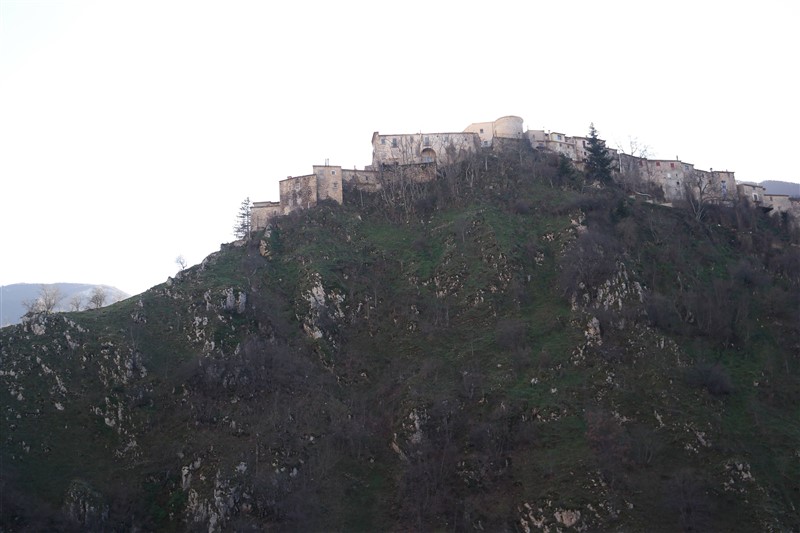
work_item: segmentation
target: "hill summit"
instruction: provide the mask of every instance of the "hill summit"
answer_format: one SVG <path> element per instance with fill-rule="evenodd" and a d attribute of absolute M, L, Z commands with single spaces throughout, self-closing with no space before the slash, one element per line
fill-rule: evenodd
<path fill-rule="evenodd" d="M 320 201 L 316 209 L 295 211 L 143 294 L 105 308 L 77 313 L 41 313 L 0 332 L 2 415 L 2 529 L 7 530 L 324 530 L 631 531 L 792 530 L 798 527 L 800 363 L 800 250 L 797 232 L 785 220 L 745 206 L 710 205 L 700 221 L 690 210 L 660 206 L 629 196 L 615 185 L 597 186 L 554 155 L 526 148 L 483 154 L 440 168 L 431 181 L 406 180 L 373 192 L 345 187 L 343 203 Z"/>

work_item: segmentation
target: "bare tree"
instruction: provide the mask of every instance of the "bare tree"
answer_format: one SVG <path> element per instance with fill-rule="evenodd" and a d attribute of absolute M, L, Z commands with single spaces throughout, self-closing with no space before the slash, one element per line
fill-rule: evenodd
<path fill-rule="evenodd" d="M 40 288 L 40 294 L 39 298 L 42 304 L 42 308 L 45 313 L 52 313 L 60 302 L 63 300 L 64 296 L 56 285 L 47 286 L 43 285 Z"/>
<path fill-rule="evenodd" d="M 703 219 L 707 211 L 709 205 L 722 200 L 722 193 L 720 185 L 718 181 L 714 180 L 712 174 L 700 171 L 694 171 L 684 179 L 684 186 L 685 198 L 688 205 L 696 220 L 699 221 Z"/>
<path fill-rule="evenodd" d="M 89 306 L 92 308 L 97 309 L 101 307 L 105 304 L 107 298 L 107 294 L 105 289 L 101 286 L 96 286 L 92 291 L 89 300 Z"/>
<path fill-rule="evenodd" d="M 633 157 L 647 159 L 651 154 L 650 146 L 641 142 L 635 137 L 628 137 L 628 146 L 624 147 L 619 143 L 617 143 L 617 148 L 619 152 Z"/>
<path fill-rule="evenodd" d="M 187 263 L 183 255 L 181 254 L 176 257 L 175 261 L 176 263 L 179 267 L 179 271 L 182 271 L 186 269 Z"/>
<path fill-rule="evenodd" d="M 83 301 L 83 296 L 79 293 L 74 295 L 70 298 L 68 303 L 69 305 L 69 309 L 76 312 L 82 310 L 84 302 Z"/>
<path fill-rule="evenodd" d="M 54 285 L 41 285 L 39 291 L 38 297 L 33 300 L 25 300 L 22 303 L 28 313 L 50 313 L 54 312 L 57 305 L 62 301 L 64 297 L 59 288 Z"/>
<path fill-rule="evenodd" d="M 650 181 L 649 170 L 646 159 L 651 155 L 649 146 L 640 142 L 637 138 L 629 137 L 627 148 L 617 143 L 618 155 L 619 175 L 622 183 L 628 190 L 632 191 L 639 192 L 645 181 Z"/>
<path fill-rule="evenodd" d="M 32 300 L 26 299 L 21 302 L 22 306 L 26 309 L 26 314 L 30 314 L 37 313 L 41 312 L 41 308 L 40 303 L 38 297 Z"/>

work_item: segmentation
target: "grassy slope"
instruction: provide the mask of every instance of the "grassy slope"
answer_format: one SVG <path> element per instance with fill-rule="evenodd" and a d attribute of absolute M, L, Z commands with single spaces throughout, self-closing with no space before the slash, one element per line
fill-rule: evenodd
<path fill-rule="evenodd" d="M 27 372 L 3 383 L 24 383 L 24 401 L 3 392 L 3 468 L 12 474 L 2 523 L 12 529 L 26 520 L 26 498 L 58 508 L 71 479 L 84 478 L 105 495 L 113 524 L 181 530 L 187 493 L 181 489 L 181 467 L 201 459 L 190 486 L 202 496 L 211 494 L 217 474 L 240 487 L 229 521 L 234 528 L 274 522 L 290 529 L 518 528 L 521 515 L 554 524 L 557 512 L 577 509 L 588 528 L 673 531 L 682 525 L 727 529 L 790 528 L 797 524 L 798 441 L 796 312 L 777 313 L 758 292 L 794 297 L 797 283 L 770 269 L 747 290 L 728 284 L 717 304 L 742 310 L 720 326 L 692 295 L 713 301 L 712 282 L 736 279 L 742 256 L 759 266 L 771 260 L 729 225 L 696 224 L 679 211 L 627 202 L 605 192 L 582 194 L 549 188 L 522 176 L 508 190 L 486 189 L 481 200 L 443 201 L 435 211 L 403 217 L 386 216 L 379 199 L 359 210 L 328 206 L 282 219 L 273 233 L 244 247 L 227 249 L 204 268 L 195 267 L 169 286 L 159 286 L 135 299 L 93 312 L 65 315 L 85 332 L 51 316 L 41 337 L 17 327 L 3 332 L 3 368 Z M 623 311 L 570 310 L 567 250 L 579 239 L 574 221 L 583 211 L 589 231 L 608 235 L 593 263 L 622 259 L 631 277 L 647 289 L 646 305 L 661 296 L 669 314 L 628 299 Z M 341 316 L 325 311 L 316 320 L 324 338 L 308 339 L 299 324 L 310 315 L 307 295 L 318 276 L 330 304 L 332 294 L 342 295 Z M 733 385 L 728 394 L 713 395 L 697 384 L 697 361 L 716 362 Z M 224 309 L 225 289 L 248 294 L 248 310 L 242 314 Z M 586 346 L 585 326 L 592 315 L 600 317 L 604 344 Z M 68 393 L 59 397 L 35 355 L 63 380 Z M 102 421 L 121 407 L 124 415 L 113 429 Z M 747 231 L 770 232 L 774 229 L 758 218 Z M 729 470 L 739 463 L 753 479 Z M 710 331 L 731 338 L 724 346 Z M 669 313 L 691 317 L 677 322 Z M 69 348 L 65 331 L 78 346 Z M 56 396 L 65 410 L 53 409 Z M 123 451 L 132 438 L 137 448 Z"/>

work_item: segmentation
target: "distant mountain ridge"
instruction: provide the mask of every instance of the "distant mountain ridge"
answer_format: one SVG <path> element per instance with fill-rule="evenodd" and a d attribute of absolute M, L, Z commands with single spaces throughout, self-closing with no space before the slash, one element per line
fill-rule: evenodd
<path fill-rule="evenodd" d="M 767 194 L 780 195 L 787 195 L 793 197 L 800 197 L 800 183 L 795 183 L 777 180 L 768 180 L 760 182 L 760 185 L 764 187 Z"/>
<path fill-rule="evenodd" d="M 63 297 L 56 307 L 56 311 L 65 311 L 69 309 L 69 300 L 78 295 L 83 297 L 84 306 L 88 303 L 91 292 L 97 287 L 103 288 L 107 294 L 106 305 L 128 298 L 130 295 L 115 287 L 100 284 L 66 283 L 43 284 L 37 283 L 19 283 L 0 286 L 0 327 L 19 323 L 21 318 L 27 311 L 23 302 L 36 300 L 42 287 L 57 287 Z"/>

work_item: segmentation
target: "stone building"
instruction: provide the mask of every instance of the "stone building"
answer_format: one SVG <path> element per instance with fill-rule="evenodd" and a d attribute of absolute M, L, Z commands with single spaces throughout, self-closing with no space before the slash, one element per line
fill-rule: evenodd
<path fill-rule="evenodd" d="M 730 171 L 699 170 L 692 164 L 681 161 L 677 158 L 673 160 L 649 159 L 618 153 L 617 158 L 621 179 L 634 183 L 638 181 L 660 188 L 664 201 L 671 202 L 685 199 L 687 190 L 695 190 L 703 186 L 705 197 L 712 201 L 719 202 L 725 202 L 733 200 L 737 193 L 734 173 Z"/>
<path fill-rule="evenodd" d="M 463 132 L 403 134 L 382 134 L 375 132 L 372 137 L 373 153 L 372 169 L 378 170 L 383 165 L 450 164 L 461 160 L 469 154 L 475 154 L 481 147 L 486 148 L 492 147 L 495 138 L 504 138 L 519 139 L 524 138 L 523 118 L 515 116 L 504 116 L 492 122 L 471 123 Z"/>
<path fill-rule="evenodd" d="M 763 206 L 764 201 L 765 189 L 764 187 L 756 184 L 746 183 L 739 183 L 737 186 L 737 193 L 740 198 L 746 198 L 751 203 L 756 206 Z"/>
<path fill-rule="evenodd" d="M 287 178 L 279 182 L 280 201 L 276 202 L 254 202 L 250 221 L 254 229 L 264 229 L 273 217 L 287 214 L 297 209 L 314 207 L 319 201 L 328 200 L 343 204 L 343 189 L 348 186 L 363 191 L 373 192 L 381 189 L 386 180 L 407 179 L 425 181 L 434 178 L 437 166 L 455 163 L 479 151 L 496 147 L 500 139 L 526 139 L 533 148 L 563 155 L 572 161 L 579 170 L 583 169 L 588 156 L 589 138 L 542 130 L 524 130 L 522 117 L 504 116 L 492 122 L 472 123 L 461 132 L 401 134 L 382 134 L 375 132 L 372 136 L 372 163 L 363 170 L 350 170 L 334 165 L 314 165 L 311 174 Z M 736 183 L 733 171 L 697 170 L 693 164 L 674 159 L 650 159 L 632 156 L 606 148 L 615 162 L 619 178 L 635 189 L 644 186 L 642 192 L 657 200 L 669 203 L 686 199 L 689 191 L 696 195 L 701 188 L 705 200 L 720 203 L 730 202 L 739 197 L 746 197 L 751 204 L 781 212 L 794 212 L 800 208 L 800 203 L 779 195 L 765 195 L 762 186 Z"/>
<path fill-rule="evenodd" d="M 544 130 L 528 130 L 524 134 L 533 148 L 550 151 L 564 156 L 571 160 L 578 170 L 583 170 L 586 161 L 588 157 L 588 138 L 579 136 L 568 136 L 562 133 L 556 132 L 548 132 Z M 618 154 L 616 150 L 611 148 L 605 147 L 611 157 L 616 160 Z"/>
<path fill-rule="evenodd" d="M 266 228 L 270 220 L 277 216 L 283 215 L 283 208 L 279 202 L 271 201 L 262 201 L 260 202 L 253 202 L 250 213 L 251 219 L 251 228 L 254 230 Z"/>
<path fill-rule="evenodd" d="M 791 197 L 787 195 L 768 194 L 764 193 L 763 196 L 765 205 L 772 207 L 772 213 L 778 213 L 787 212 L 791 213 L 794 211 L 797 201 L 792 201 Z"/>
<path fill-rule="evenodd" d="M 284 215 L 301 208 L 307 209 L 316 206 L 320 201 L 330 200 L 343 204 L 343 188 L 349 185 L 365 191 L 372 192 L 380 188 L 379 172 L 372 170 L 343 169 L 340 165 L 324 165 L 313 165 L 311 174 L 299 176 L 290 176 L 279 182 L 280 201 L 254 202 L 251 209 L 251 227 L 256 230 L 265 228 L 271 219 L 277 216 Z"/>
<path fill-rule="evenodd" d="M 413 165 L 433 163 L 438 164 L 450 164 L 462 159 L 468 154 L 477 152 L 480 145 L 480 138 L 474 133 L 437 133 L 397 134 L 385 135 L 375 132 L 372 138 L 373 153 L 372 168 L 376 170 L 388 165 Z"/>
<path fill-rule="evenodd" d="M 519 139 L 524 138 L 523 125 L 523 118 L 516 116 L 504 116 L 492 122 L 471 123 L 464 131 L 466 133 L 474 133 L 478 135 L 480 146 L 485 147 L 491 147 L 493 143 L 494 138 L 504 138 Z"/>

